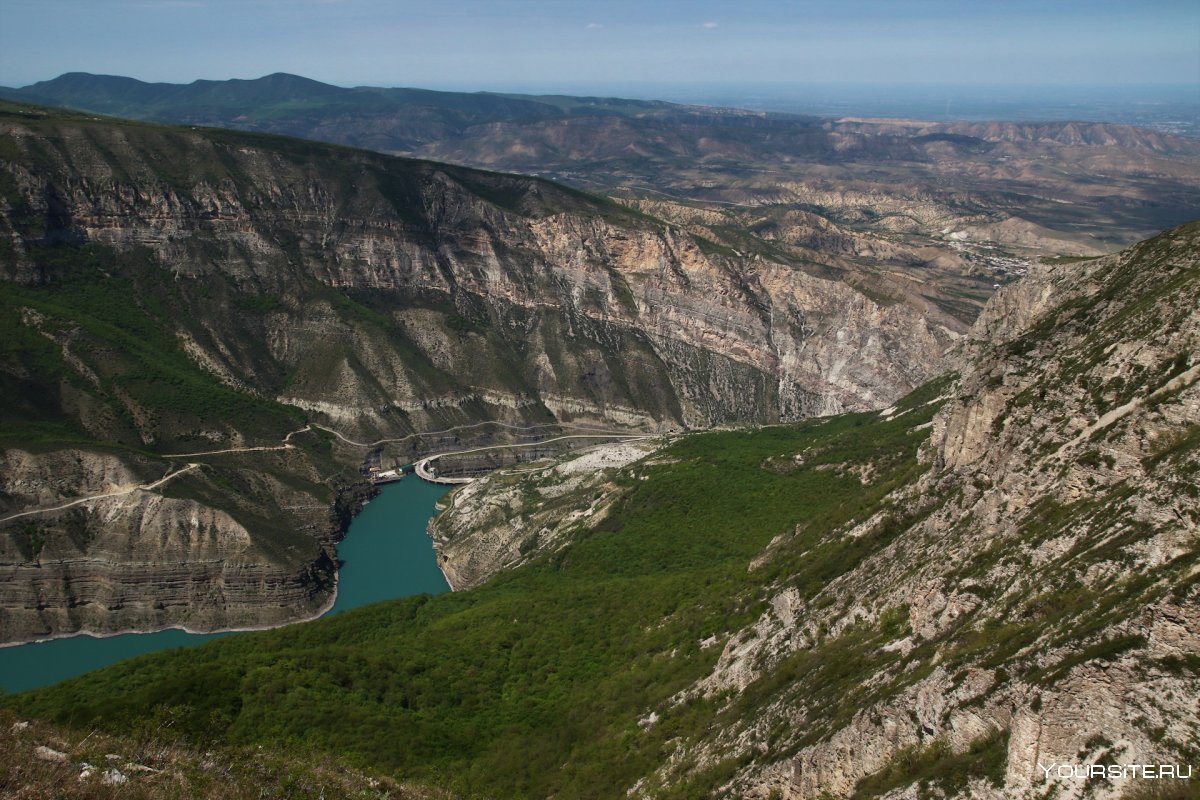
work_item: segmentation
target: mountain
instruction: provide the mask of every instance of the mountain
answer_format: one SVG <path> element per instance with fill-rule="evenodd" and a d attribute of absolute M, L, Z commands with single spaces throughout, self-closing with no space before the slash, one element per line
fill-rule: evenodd
<path fill-rule="evenodd" d="M 123 734 L 165 725 L 194 745 L 215 740 L 291 754 L 333 752 L 362 768 L 469 797 L 1042 797 L 1190 796 L 1193 784 L 1139 783 L 1130 768 L 1089 783 L 1037 765 L 1194 764 L 1200 753 L 1199 520 L 1196 499 L 1200 421 L 1200 225 L 1194 222 L 1104 259 L 1042 267 L 994 297 L 969 334 L 958 373 L 931 381 L 886 409 L 763 428 L 682 435 L 638 453 L 625 446 L 494 475 L 461 491 L 434 529 L 449 559 L 456 539 L 495 535 L 493 497 L 506 504 L 520 538 L 481 571 L 470 591 L 393 601 L 303 626 L 221 640 L 185 652 L 157 654 L 7 700 L 18 713 Z"/>
<path fill-rule="evenodd" d="M 314 614 L 330 597 L 335 542 L 363 492 L 359 468 L 375 440 L 394 439 L 381 456 L 403 464 L 438 447 L 462 447 L 464 436 L 501 436 L 503 427 L 469 427 L 489 421 L 532 432 L 582 424 L 629 431 L 773 422 L 889 403 L 935 373 L 965 324 L 914 293 L 901 303 L 754 253 L 739 253 L 617 204 L 539 179 L 485 172 L 264 135 L 166 127 L 9 104 L 0 109 L 0 299 L 5 335 L 0 350 L 2 474 L 0 560 L 16 576 L 0 588 L 0 637 L 10 640 L 61 632 L 184 624 L 206 629 L 268 622 Z M 106 494 L 86 508 L 75 501 Z M 196 535 L 166 536 L 182 526 Z"/>
<path fill-rule="evenodd" d="M 556 119 L 582 113 L 637 114 L 670 110 L 672 104 L 600 98 L 542 97 L 485 93 L 458 93 L 405 88 L 386 89 L 370 87 L 342 88 L 281 72 L 251 80 L 198 80 L 188 84 L 148 83 L 120 76 L 69 73 L 19 89 L 6 89 L 8 99 L 42 103 L 149 121 L 210 125 L 287 134 L 357 146 L 385 145 L 372 148 L 390 151 L 465 132 L 471 126 L 502 121 Z M 334 138 L 316 135 L 317 128 L 332 128 L 351 121 L 344 134 Z"/>
<path fill-rule="evenodd" d="M 815 271 L 904 286 L 916 280 L 965 318 L 972 318 L 989 292 L 1028 257 L 1104 254 L 1200 214 L 1200 141 L 1122 125 L 1066 121 L 1038 123 L 833 119 L 611 98 L 460 93 L 366 87 L 340 88 L 281 73 L 254 80 L 198 81 L 188 84 L 150 84 L 119 77 L 71 73 L 14 91 L 9 97 L 147 120 L 270 132 L 489 169 L 537 174 L 630 201 L 693 232 L 739 250 L 766 249 Z M 832 229 L 841 249 L 823 248 Z"/>

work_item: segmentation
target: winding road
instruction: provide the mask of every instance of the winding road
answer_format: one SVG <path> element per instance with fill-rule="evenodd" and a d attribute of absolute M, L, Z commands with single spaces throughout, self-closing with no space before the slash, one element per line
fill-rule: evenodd
<path fill-rule="evenodd" d="M 335 430 L 313 422 L 284 436 L 279 445 L 238 447 L 188 453 L 162 454 L 161 459 L 178 459 L 241 453 L 283 451 L 297 448 L 290 440 L 298 434 L 309 432 L 316 428 L 326 431 L 347 444 L 358 447 L 371 448 L 382 444 L 406 441 L 416 437 L 440 435 L 490 425 L 518 431 L 530 431 L 541 428 L 551 427 L 597 432 L 566 435 L 536 442 L 493 445 L 465 450 L 443 452 L 425 457 L 415 465 L 416 474 L 424 480 L 442 484 L 459 484 L 471 482 L 472 478 L 438 477 L 429 470 L 428 463 L 443 456 L 474 453 L 487 450 L 520 448 L 538 446 L 566 439 L 593 438 L 647 438 L 641 434 L 620 434 L 604 433 L 599 429 L 576 425 L 543 424 L 527 426 L 515 426 L 504 423 L 484 421 L 433 432 L 417 432 L 403 437 L 367 443 L 354 441 Z M 201 467 L 203 463 L 188 463 L 185 467 L 169 472 L 161 478 L 151 483 L 124 487 L 111 491 L 79 498 L 53 506 L 25 510 L 0 517 L 0 523 L 23 517 L 55 512 L 92 502 L 131 494 L 138 491 L 151 491 L 181 475 Z"/>
<path fill-rule="evenodd" d="M 137 491 L 150 491 L 185 473 L 200 467 L 200 463 L 190 463 L 185 467 L 169 473 L 163 477 L 151 483 L 132 486 L 119 490 L 77 499 L 57 506 L 35 509 L 16 513 L 0 518 L 0 524 L 21 517 L 64 510 L 74 506 L 103 499 L 127 495 Z"/>
<path fill-rule="evenodd" d="M 463 455 L 480 452 L 501 449 L 511 449 L 540 446 L 568 439 L 589 439 L 604 438 L 634 440 L 651 438 L 650 434 L 605 434 L 595 433 L 566 435 L 536 442 L 512 444 L 503 444 L 435 454 L 424 458 L 414 464 L 414 472 L 421 478 L 432 483 L 455 485 L 468 483 L 475 479 L 471 477 L 451 477 L 439 476 L 429 471 L 429 463 L 444 456 L 455 455 Z"/>

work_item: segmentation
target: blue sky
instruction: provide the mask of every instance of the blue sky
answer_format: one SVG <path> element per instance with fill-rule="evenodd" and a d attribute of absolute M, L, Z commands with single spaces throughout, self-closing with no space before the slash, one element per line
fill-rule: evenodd
<path fill-rule="evenodd" d="M 0 0 L 0 85 L 19 86 L 76 70 L 171 82 L 258 76 L 282 70 L 337 84 L 469 89 L 582 90 L 637 84 L 908 83 L 1076 85 L 1191 84 L 1200 92 L 1200 3 L 1196 0 L 989 0 L 792 0 L 743 0 L 736 2 L 625 0 L 477 0 L 430 2 L 367 0 Z"/>

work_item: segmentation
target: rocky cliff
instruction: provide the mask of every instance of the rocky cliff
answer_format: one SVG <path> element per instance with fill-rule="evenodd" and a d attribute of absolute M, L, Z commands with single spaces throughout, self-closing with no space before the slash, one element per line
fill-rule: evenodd
<path fill-rule="evenodd" d="M 743 255 L 617 205 L 549 183 L 258 135 L 148 125 L 7 105 L 0 112 L 0 269 L 3 471 L 0 501 L 6 570 L 4 638 L 170 624 L 219 627 L 307 616 L 328 598 L 332 570 L 327 538 L 347 522 L 343 513 L 330 527 L 331 475 L 346 483 L 368 449 L 350 444 L 495 420 L 512 426 L 585 423 L 646 430 L 769 422 L 886 404 L 930 376 L 965 325 L 934 307 L 873 299 L 852 287 L 757 255 Z M 148 483 L 191 462 L 201 465 L 175 481 L 54 511 L 59 504 Z M 303 427 L 307 418 L 339 430 L 340 439 Z"/>
<path fill-rule="evenodd" d="M 323 414 L 355 429 L 413 430 L 445 413 L 478 419 L 480 411 L 455 409 L 475 402 L 497 417 L 554 416 L 652 427 L 793 419 L 819 412 L 884 405 L 930 375 L 962 323 L 934 311 L 878 303 L 839 282 L 814 278 L 789 266 L 714 248 L 672 228 L 545 182 L 227 133 L 171 130 L 78 119 L 28 120 L 9 114 L 4 121 L 9 236 L 15 247 L 4 268 L 10 280 L 37 285 L 57 278 L 28 251 L 32 241 L 78 241 L 143 252 L 177 283 L 189 317 L 177 331 L 192 358 L 222 380 Z"/>
<path fill-rule="evenodd" d="M 1200 223 L 1192 223 L 1111 257 L 1039 269 L 994 296 L 965 343 L 961 376 L 920 400 L 878 412 L 889 425 L 913 418 L 908 436 L 929 436 L 920 451 L 921 477 L 860 508 L 848 524 L 825 531 L 813 520 L 775 537 L 747 566 L 760 587 L 727 602 L 756 597 L 764 610 L 751 624 L 699 643 L 721 649 L 710 671 L 689 688 L 644 709 L 639 726 L 672 725 L 706 703 L 716 708 L 710 724 L 677 740 L 659 766 L 629 789 L 631 796 L 673 796 L 714 779 L 713 797 L 812 799 L 834 797 L 1111 798 L 1184 789 L 1126 767 L 1144 764 L 1196 769 L 1200 755 L 1200 493 Z M 534 473 L 500 474 L 457 495 L 432 528 L 452 571 L 471 583 L 610 528 L 603 519 L 664 456 L 660 453 L 624 469 L 625 480 L 600 470 L 581 481 L 569 460 Z M 766 459 L 761 468 L 789 473 L 830 469 L 860 476 L 865 486 L 886 476 L 890 463 L 881 453 L 837 464 L 821 463 L 821 446 Z M 1120 767 L 1116 774 L 1087 778 L 1092 765 Z M 927 423 L 919 415 L 930 404 L 942 407 Z M 837 567 L 821 566 L 836 551 Z"/>

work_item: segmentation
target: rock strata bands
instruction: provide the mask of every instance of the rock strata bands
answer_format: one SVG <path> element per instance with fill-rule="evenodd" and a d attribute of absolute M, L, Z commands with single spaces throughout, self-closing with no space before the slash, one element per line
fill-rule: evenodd
<path fill-rule="evenodd" d="M 963 324 L 924 309 L 877 304 L 849 286 L 759 258 L 708 251 L 688 235 L 546 182 L 288 142 L 284 145 L 231 133 L 193 132 L 72 119 L 21 124 L 8 117 L 0 129 L 15 157 L 5 163 L 10 187 L 7 220 L 16 249 L 3 266 L 10 280 L 39 284 L 56 279 L 30 250 L 36 236 L 101 243 L 122 252 L 146 249 L 160 269 L 197 289 L 181 288 L 182 300 L 197 322 L 180 326 L 190 357 L 225 383 L 318 408 L 319 402 L 359 407 L 342 420 L 381 432 L 436 426 L 423 401 L 446 392 L 555 399 L 563 414 L 628 425 L 632 409 L 664 424 L 697 426 L 796 419 L 821 410 L 876 407 L 891 401 L 932 374 Z M 484 400 L 487 415 L 511 417 L 529 412 L 496 407 Z M 16 210 L 51 227 L 50 232 L 18 220 Z"/>
<path fill-rule="evenodd" d="M 84 629 L 103 631 L 172 625 L 206 628 L 272 623 L 309 615 L 328 600 L 335 560 L 328 539 L 349 521 L 343 513 L 331 524 L 329 477 L 357 467 L 366 452 L 311 430 L 290 449 L 170 460 L 169 454 L 274 447 L 311 417 L 361 442 L 494 420 L 513 425 L 582 423 L 647 430 L 770 422 L 886 404 L 933 374 L 963 326 L 952 318 L 902 303 L 880 304 L 845 284 L 706 243 L 652 218 L 547 182 L 241 133 L 168 128 L 11 106 L 0 118 L 0 289 L 6 345 L 0 357 L 6 399 L 0 414 L 5 444 L 3 515 L 144 484 L 193 460 L 201 466 L 163 486 L 3 523 L 0 563 L 6 571 L 0 637 L 11 640 Z"/>
<path fill-rule="evenodd" d="M 100 498 L 58 510 L 12 517 L 21 511 L 4 511 L 0 525 L 0 641 L 21 641 L 81 631 L 100 633 L 180 627 L 198 631 L 276 625 L 316 615 L 333 601 L 336 572 L 332 542 L 337 529 L 327 497 L 282 490 L 267 477 L 261 487 L 274 493 L 257 500 L 278 516 L 273 526 L 247 513 L 251 499 L 234 495 L 212 504 L 198 501 L 231 472 L 204 468 L 188 472 L 152 491 L 140 490 L 141 475 L 159 466 L 148 459 L 62 448 L 37 455 L 16 448 L 4 452 L 2 463 L 9 508 L 57 508 L 72 502 L 72 495 Z M 295 533 L 285 538 L 276 525 L 294 523 Z"/>

